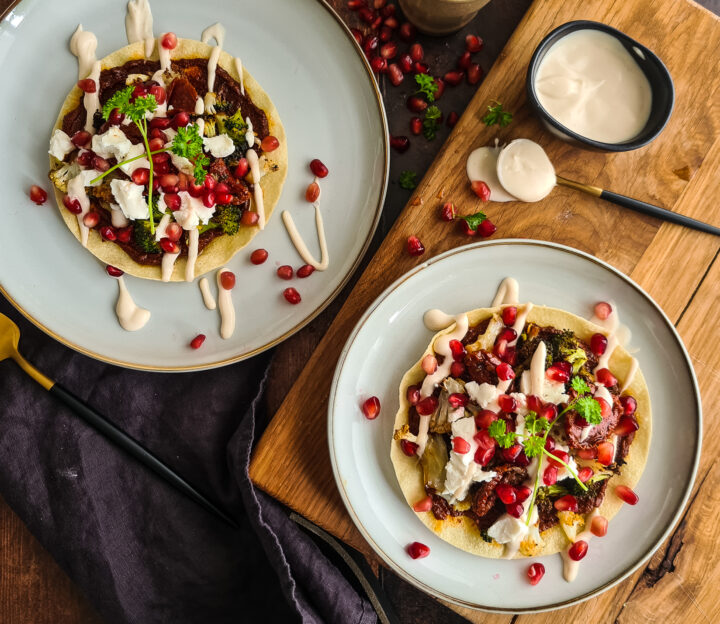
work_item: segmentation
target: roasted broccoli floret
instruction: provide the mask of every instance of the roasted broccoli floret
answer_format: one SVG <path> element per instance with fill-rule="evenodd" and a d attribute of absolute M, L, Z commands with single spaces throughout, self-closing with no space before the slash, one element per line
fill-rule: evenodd
<path fill-rule="evenodd" d="M 229 117 L 223 114 L 216 115 L 217 125 L 217 131 L 228 135 L 233 141 L 237 150 L 241 150 L 243 153 L 247 151 L 248 145 L 245 137 L 248 127 L 243 118 L 241 109 L 238 109 L 235 114 Z"/>
<path fill-rule="evenodd" d="M 81 172 L 81 168 L 75 161 L 68 163 L 62 163 L 57 169 L 53 169 L 49 174 L 49 178 L 56 188 L 66 194 L 68 182 Z"/>
<path fill-rule="evenodd" d="M 571 330 L 563 330 L 562 332 L 552 335 L 546 340 L 547 352 L 547 365 L 550 366 L 555 362 L 560 360 L 569 362 L 573 368 L 573 372 L 576 374 L 587 360 L 587 355 L 579 340 Z"/>
<path fill-rule="evenodd" d="M 208 138 L 216 136 L 217 132 L 216 127 L 216 120 L 214 116 L 204 116 L 205 121 L 203 135 Z"/>
<path fill-rule="evenodd" d="M 239 206 L 233 205 L 222 205 L 217 206 L 216 211 L 212 219 L 223 231 L 225 234 L 232 235 L 236 234 L 239 230 L 242 211 Z"/>
<path fill-rule="evenodd" d="M 216 97 L 214 104 L 214 108 L 217 113 L 230 113 L 231 108 L 231 104 L 224 100 L 219 99 Z"/>
<path fill-rule="evenodd" d="M 155 239 L 155 234 L 150 232 L 150 225 L 149 220 L 136 220 L 134 224 L 133 234 L 136 245 L 143 251 L 147 253 L 160 253 L 161 249 Z"/>

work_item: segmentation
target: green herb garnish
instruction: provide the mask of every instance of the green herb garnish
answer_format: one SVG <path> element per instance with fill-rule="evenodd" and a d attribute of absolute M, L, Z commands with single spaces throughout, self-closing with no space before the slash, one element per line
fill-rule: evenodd
<path fill-rule="evenodd" d="M 484 214 L 481 210 L 471 215 L 465 216 L 460 216 L 460 218 L 465 220 L 468 224 L 469 228 L 474 231 L 478 228 L 481 223 L 488 217 Z"/>
<path fill-rule="evenodd" d="M 409 170 L 405 170 L 400 173 L 399 180 L 399 185 L 403 188 L 408 190 L 412 190 L 417 187 L 417 173 Z"/>
<path fill-rule="evenodd" d="M 487 126 L 497 124 L 501 127 L 506 127 L 512 120 L 513 114 L 507 111 L 503 110 L 503 106 L 500 102 L 494 101 L 494 106 L 492 102 L 488 107 L 488 111 L 482 120 Z"/>
<path fill-rule="evenodd" d="M 427 108 L 425 112 L 425 118 L 422 125 L 424 137 L 428 140 L 432 140 L 436 137 L 436 133 L 439 126 L 442 114 L 440 110 L 437 106 L 433 105 Z"/>
<path fill-rule="evenodd" d="M 424 95 L 429 103 L 434 102 L 436 94 L 439 88 L 437 83 L 433 77 L 425 73 L 415 75 L 415 80 L 418 86 L 418 90 L 416 92 Z"/>

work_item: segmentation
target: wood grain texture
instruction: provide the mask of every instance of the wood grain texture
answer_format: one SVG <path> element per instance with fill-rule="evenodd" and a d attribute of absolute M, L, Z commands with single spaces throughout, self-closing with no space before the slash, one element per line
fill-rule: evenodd
<path fill-rule="evenodd" d="M 439 202 L 453 200 L 464 215 L 474 212 L 480 205 L 469 189 L 464 172 L 465 159 L 472 148 L 489 143 L 496 135 L 479 121 L 489 100 L 497 98 L 516 113 L 512 125 L 496 134 L 501 140 L 527 136 L 543 144 L 560 174 L 649 201 L 719 225 L 720 209 L 715 200 L 720 189 L 717 173 L 720 168 L 720 78 L 716 61 L 720 56 L 720 24 L 715 16 L 694 4 L 670 0 L 625 2 L 535 1 L 378 252 L 348 298 L 280 408 L 256 450 L 251 467 L 251 478 L 264 490 L 360 550 L 374 556 L 348 517 L 332 481 L 324 422 L 330 383 L 340 349 L 362 313 L 387 285 L 419 262 L 402 251 L 408 235 L 419 235 L 431 257 L 467 241 L 435 216 Z M 720 294 L 719 239 L 654 220 L 564 189 L 558 189 L 540 204 L 488 204 L 485 210 L 503 236 L 545 239 L 577 247 L 613 264 L 645 287 L 678 326 L 695 364 L 706 406 L 705 433 L 716 430 L 720 359 L 716 321 Z M 677 99 L 674 115 L 661 137 L 649 146 L 631 153 L 610 155 L 582 151 L 549 137 L 525 106 L 523 78 L 533 49 L 546 32 L 566 21 L 584 18 L 612 24 L 661 54 L 675 80 Z M 707 579 L 710 570 L 718 568 L 712 545 L 717 538 L 715 518 L 720 511 L 717 491 L 720 469 L 713 463 L 719 449 L 706 442 L 694 498 L 680 525 L 643 570 L 597 598 L 562 612 L 563 619 L 597 622 L 654 622 L 662 602 L 662 621 L 718 621 L 712 588 L 720 578 Z M 462 614 L 474 622 L 501 623 L 511 618 L 466 611 Z M 557 622 L 557 613 L 515 617 L 516 622 Z M 272 450 L 280 446 L 287 451 L 287 461 L 279 468 Z"/>

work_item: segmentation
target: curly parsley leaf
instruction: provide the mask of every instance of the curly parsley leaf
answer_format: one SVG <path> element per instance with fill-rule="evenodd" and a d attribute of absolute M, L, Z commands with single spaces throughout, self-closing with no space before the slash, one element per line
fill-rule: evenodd
<path fill-rule="evenodd" d="M 408 190 L 412 190 L 417 187 L 417 173 L 409 170 L 405 170 L 400 173 L 399 180 L 399 185 L 403 188 Z"/>
<path fill-rule="evenodd" d="M 571 386 L 579 395 L 590 394 L 592 391 L 586 381 L 582 377 L 574 376 L 571 381 Z"/>
<path fill-rule="evenodd" d="M 496 101 L 488 106 L 488 113 L 483 117 L 482 121 L 488 126 L 496 124 L 502 127 L 506 127 L 512 120 L 513 114 L 508 111 L 504 110 L 502 104 Z"/>
<path fill-rule="evenodd" d="M 203 183 L 206 175 L 206 168 L 209 163 L 209 158 L 203 152 L 203 140 L 200 134 L 197 124 L 192 124 L 185 127 L 179 127 L 176 135 L 170 148 L 171 152 L 192 161 L 194 165 L 194 177 L 197 184 Z"/>
<path fill-rule="evenodd" d="M 415 74 L 415 80 L 418 86 L 416 93 L 424 94 L 428 102 L 432 103 L 435 99 L 435 95 L 439 88 L 437 83 L 433 77 L 425 73 Z"/>
<path fill-rule="evenodd" d="M 145 118 L 146 113 L 155 111 L 157 107 L 157 101 L 153 95 L 149 95 L 137 97 L 133 100 L 132 95 L 134 87 L 131 85 L 122 90 L 115 93 L 105 104 L 102 111 L 103 118 L 107 120 L 114 109 L 118 109 L 124 115 L 134 122 L 139 122 Z"/>
<path fill-rule="evenodd" d="M 427 140 L 433 140 L 436 136 L 437 130 L 440 124 L 440 119 L 442 115 L 440 110 L 437 106 L 433 105 L 426 108 L 425 117 L 422 127 L 423 135 Z"/>
<path fill-rule="evenodd" d="M 488 430 L 489 435 L 498 442 L 499 446 L 503 448 L 510 448 L 515 442 L 516 434 L 511 431 L 507 432 L 506 422 L 500 419 L 492 422 Z"/>
<path fill-rule="evenodd" d="M 544 437 L 532 436 L 531 437 L 524 439 L 524 448 L 526 456 L 530 458 L 537 457 L 543 452 L 545 441 Z"/>
<path fill-rule="evenodd" d="M 583 418 L 590 424 L 596 425 L 602 422 L 601 407 L 597 400 L 587 396 L 579 398 L 571 404 L 571 407 Z"/>
<path fill-rule="evenodd" d="M 464 219 L 468 224 L 469 228 L 472 230 L 477 230 L 478 226 L 487 218 L 485 214 L 481 211 L 467 216 L 461 216 L 460 218 Z"/>

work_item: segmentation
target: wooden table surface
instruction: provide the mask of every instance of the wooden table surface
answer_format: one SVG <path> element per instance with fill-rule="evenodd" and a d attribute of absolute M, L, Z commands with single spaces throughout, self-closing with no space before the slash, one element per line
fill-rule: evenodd
<path fill-rule="evenodd" d="M 719 538 L 717 524 L 712 519 L 720 507 L 717 485 L 720 479 L 720 469 L 714 459 L 718 444 L 706 442 L 701 471 L 693 502 L 672 539 L 659 550 L 645 571 L 637 572 L 619 591 L 609 592 L 597 600 L 598 608 L 617 614 L 617 621 L 710 622 L 720 620 L 720 612 L 710 609 L 716 579 L 703 578 L 712 572 L 706 556 Z M 0 622 L 6 624 L 93 624 L 102 620 L 65 574 L 7 505 L 0 498 Z M 720 380 L 716 350 L 702 330 L 703 319 L 720 300 L 720 261 L 714 256 L 704 263 L 704 280 L 698 282 L 692 302 L 687 308 L 669 294 L 667 301 L 661 301 L 681 332 L 693 356 L 693 362 L 702 381 L 701 388 L 706 406 L 720 399 L 720 394 L 712 382 Z M 349 287 L 329 309 L 309 326 L 277 349 L 266 400 L 271 414 L 278 410 L 286 392 L 325 333 L 349 292 Z M 458 622 L 459 618 L 388 572 L 381 571 L 381 580 L 405 622 Z M 525 0 L 494 0 L 475 20 L 472 28 L 487 39 L 482 63 L 486 71 L 510 33 L 508 25 L 494 27 L 501 21 L 517 23 L 529 2 Z M 396 180 L 400 169 L 413 169 L 422 173 L 442 144 L 438 142 L 415 147 L 401 159 L 394 157 L 391 179 Z M 673 280 L 673 270 L 661 263 L 645 262 L 626 271 L 636 279 Z M 390 189 L 381 231 L 386 233 L 404 203 L 404 192 L 394 183 Z M 406 133 L 407 115 L 401 98 L 392 99 L 392 93 L 386 101 L 392 132 Z M 452 38 L 455 52 L 442 40 L 423 41 L 428 49 L 434 50 L 434 58 L 445 67 L 456 54 L 462 34 Z M 693 234 L 671 229 L 656 245 L 661 249 L 695 241 Z M 461 112 L 473 92 L 472 88 L 459 88 L 447 97 L 457 112 Z M 706 157 L 707 166 L 720 171 L 720 145 Z M 588 621 L 596 621 L 580 609 L 562 612 L 564 618 L 587 616 Z M 343 0 L 331 0 L 344 17 L 350 17 Z M 704 0 L 703 4 L 719 12 L 720 0 Z M 558 622 L 557 615 L 548 614 L 532 621 Z M 510 622 L 510 617 L 487 616 L 487 622 Z M 717 106 L 717 93 L 707 93 L 708 106 Z M 663 615 L 656 614 L 655 607 L 661 600 L 666 607 Z M 10 0 L 0 0 L 0 14 L 10 4 Z M 655 231 L 656 225 L 647 224 L 648 236 Z M 382 237 L 378 235 L 372 248 L 377 248 Z M 705 191 L 715 187 L 708 182 Z"/>

